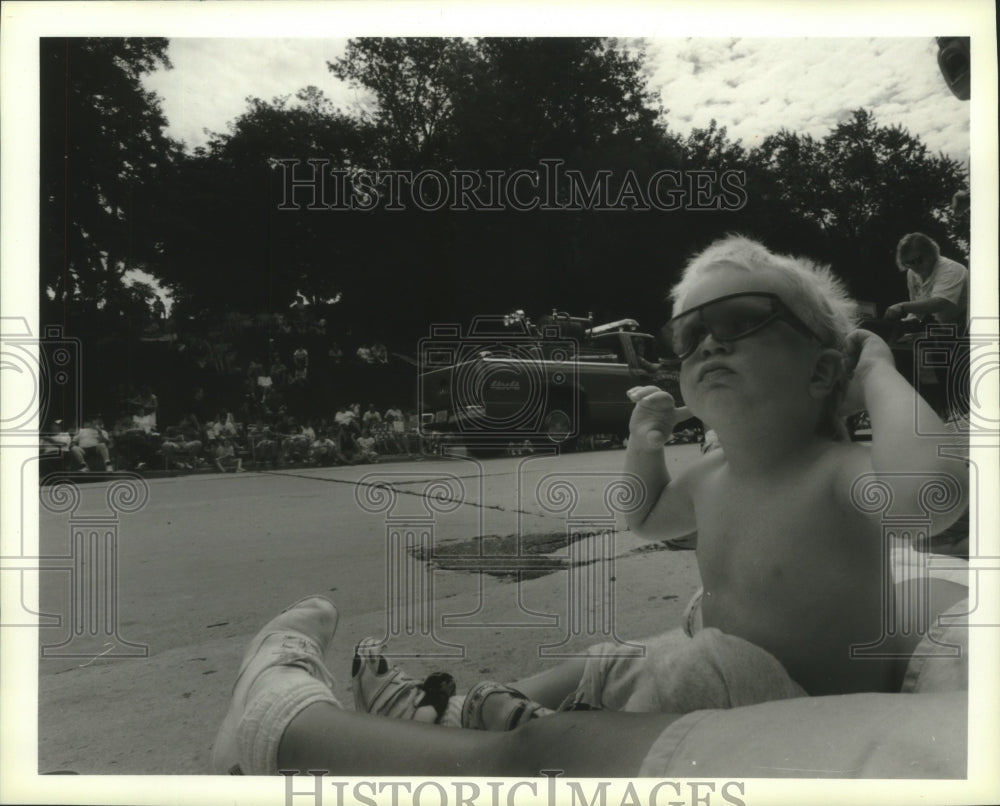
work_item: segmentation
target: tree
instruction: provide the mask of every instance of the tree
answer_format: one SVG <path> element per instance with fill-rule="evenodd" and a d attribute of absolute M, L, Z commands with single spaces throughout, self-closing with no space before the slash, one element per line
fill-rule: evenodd
<path fill-rule="evenodd" d="M 166 123 L 157 96 L 143 89 L 140 77 L 161 65 L 170 68 L 166 39 L 98 38 L 42 38 L 40 46 L 40 155 L 40 289 L 43 306 L 51 299 L 56 306 L 94 311 L 120 288 L 125 271 L 156 259 L 157 234 L 151 224 L 155 217 L 139 207 L 156 207 L 155 190 L 170 168 L 179 149 L 162 133 Z"/>
<path fill-rule="evenodd" d="M 676 145 L 659 126 L 660 109 L 645 84 L 643 57 L 613 40 L 593 38 L 504 38 L 471 40 L 447 39 L 352 40 L 344 57 L 329 66 L 336 75 L 371 93 L 375 103 L 368 119 L 378 133 L 376 166 L 413 170 L 431 168 L 444 172 L 455 169 L 541 172 L 540 160 L 554 158 L 590 179 L 600 171 L 612 171 L 619 182 L 626 170 L 651 171 L 677 165 Z M 585 307 L 608 295 L 607 266 L 619 260 L 638 259 L 652 265 L 651 257 L 636 255 L 645 248 L 646 239 L 631 237 L 629 216 L 582 210 L 552 212 L 515 210 L 507 199 L 499 199 L 501 208 L 486 215 L 449 209 L 433 213 L 409 208 L 380 222 L 396 237 L 377 239 L 376 270 L 362 275 L 373 283 L 367 290 L 358 289 L 359 299 L 377 297 L 400 328 L 419 333 L 431 321 L 468 319 L 471 313 L 535 303 L 549 307 Z M 567 178 L 562 176 L 555 190 L 562 201 L 568 197 Z M 394 285 L 407 292 L 394 298 L 385 292 Z M 410 278 L 420 276 L 420 287 L 413 289 Z"/>
<path fill-rule="evenodd" d="M 895 245 L 903 234 L 919 230 L 938 240 L 944 252 L 964 259 L 962 239 L 953 237 L 957 229 L 951 204 L 954 193 L 967 189 L 967 174 L 959 163 L 943 155 L 932 156 L 921 142 L 900 126 L 880 127 L 871 112 L 859 108 L 848 120 L 838 125 L 821 141 L 784 130 L 770 137 L 748 155 L 748 165 L 754 176 L 753 197 L 773 209 L 784 210 L 802 223 L 804 230 L 817 233 L 817 242 L 810 253 L 831 261 L 856 296 L 885 304 L 900 295 L 899 284 L 893 273 Z"/>
<path fill-rule="evenodd" d="M 369 116 L 379 140 L 381 164 L 399 168 L 466 166 L 521 167 L 548 155 L 567 159 L 617 138 L 633 143 L 653 134 L 660 110 L 645 85 L 643 53 L 631 53 L 614 40 L 595 38 L 405 38 L 397 39 L 351 39 L 344 56 L 327 65 L 336 76 L 373 94 L 375 106 Z"/>
<path fill-rule="evenodd" d="M 375 112 L 362 116 L 362 122 L 370 122 L 377 142 L 376 154 L 380 161 L 378 166 L 413 167 L 433 163 L 443 142 L 448 139 L 455 94 L 459 83 L 473 72 L 473 53 L 469 41 L 456 38 L 363 38 L 350 40 L 344 56 L 328 64 L 328 69 L 339 78 L 373 93 L 377 101 Z"/>
<path fill-rule="evenodd" d="M 324 160 L 322 171 L 345 170 L 362 158 L 366 146 L 361 127 L 338 111 L 318 89 L 307 86 L 292 99 L 286 96 L 267 101 L 250 97 L 247 110 L 229 125 L 228 133 L 215 133 L 205 148 L 179 161 L 177 174 L 164 191 L 170 199 L 160 223 L 164 243 L 158 276 L 173 289 L 181 308 L 190 311 L 285 311 L 299 292 L 311 299 L 329 299 L 344 291 L 351 257 L 360 246 L 355 217 L 349 211 L 309 210 L 310 196 L 301 195 L 285 200 L 288 175 L 301 179 L 313 173 L 309 159 Z"/>

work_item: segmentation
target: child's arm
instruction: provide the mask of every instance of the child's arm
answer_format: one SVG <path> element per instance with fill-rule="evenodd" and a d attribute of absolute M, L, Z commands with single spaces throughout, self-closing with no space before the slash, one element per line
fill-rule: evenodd
<path fill-rule="evenodd" d="M 691 499 L 682 481 L 672 480 L 667 470 L 663 453 L 664 444 L 676 424 L 690 416 L 685 408 L 677 408 L 671 395 L 653 386 L 629 389 L 628 396 L 636 404 L 630 422 L 630 432 L 625 461 L 625 473 L 640 479 L 645 488 L 641 505 L 626 516 L 626 524 L 638 536 L 661 538 L 679 538 L 689 536 L 695 529 L 694 512 Z"/>
<path fill-rule="evenodd" d="M 848 336 L 847 351 L 849 363 L 855 364 L 848 396 L 868 411 L 872 429 L 871 469 L 890 486 L 893 494 L 893 510 L 902 513 L 921 514 L 924 510 L 920 500 L 921 490 L 933 476 L 943 477 L 957 485 L 958 496 L 946 513 L 932 513 L 932 531 L 936 532 L 952 524 L 967 504 L 967 470 L 960 459 L 939 455 L 939 448 L 954 444 L 954 437 L 948 438 L 943 423 L 933 410 L 897 371 L 891 350 L 883 340 L 870 331 L 856 330 Z M 922 426 L 923 434 L 917 432 L 917 422 Z"/>

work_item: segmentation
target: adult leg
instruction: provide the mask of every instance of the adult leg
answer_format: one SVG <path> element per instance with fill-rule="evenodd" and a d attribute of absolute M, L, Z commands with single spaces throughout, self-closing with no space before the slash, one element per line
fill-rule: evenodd
<path fill-rule="evenodd" d="M 652 744 L 678 716 L 662 714 L 637 714 L 602 712 L 566 712 L 530 722 L 513 731 L 501 732 L 444 729 L 421 723 L 388 719 L 344 711 L 329 703 L 316 703 L 305 708 L 289 725 L 279 747 L 277 762 L 278 770 L 324 770 L 337 775 L 428 776 L 454 775 L 471 776 L 539 776 L 543 770 L 559 770 L 569 777 L 635 777 Z"/>
<path fill-rule="evenodd" d="M 331 603 L 320 597 L 309 597 L 269 622 L 255 637 L 244 659 L 234 690 L 231 706 L 213 747 L 213 768 L 218 772 L 238 770 L 245 774 L 274 774 L 281 770 L 323 770 L 348 775 L 377 774 L 420 775 L 462 774 L 475 775 L 538 775 L 542 769 L 559 769 L 570 775 L 635 775 L 655 738 L 677 717 L 661 714 L 564 713 L 533 721 L 511 732 L 448 730 L 440 727 L 343 711 L 332 694 L 330 676 L 321 659 L 335 629 L 337 614 Z"/>
<path fill-rule="evenodd" d="M 89 471 L 89 466 L 86 459 L 85 454 L 83 449 L 76 445 L 72 445 L 69 450 L 69 453 L 75 470 L 83 472 Z"/>
<path fill-rule="evenodd" d="M 104 443 L 100 443 L 95 446 L 95 449 L 103 463 L 103 465 L 106 469 L 110 470 L 112 466 L 108 446 Z"/>

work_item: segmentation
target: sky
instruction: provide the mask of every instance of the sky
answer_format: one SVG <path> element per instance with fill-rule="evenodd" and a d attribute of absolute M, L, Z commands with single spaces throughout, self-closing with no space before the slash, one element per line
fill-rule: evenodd
<path fill-rule="evenodd" d="M 935 153 L 941 152 L 967 165 L 969 158 L 969 104 L 955 99 L 945 85 L 936 62 L 937 47 L 932 36 L 891 38 L 736 38 L 653 38 L 645 40 L 650 87 L 660 95 L 669 129 L 685 136 L 693 127 L 706 127 L 713 118 L 747 148 L 783 128 L 819 138 L 861 106 L 873 110 L 880 125 L 902 125 Z M 344 53 L 346 39 L 215 39 L 171 38 L 168 54 L 175 67 L 148 75 L 143 83 L 159 95 L 169 123 L 168 134 L 192 148 L 207 143 L 207 132 L 227 132 L 227 125 L 247 108 L 247 95 L 269 100 L 276 96 L 289 95 L 310 84 L 319 87 L 345 112 L 372 103 L 364 91 L 350 88 L 328 71 L 326 64 Z"/>

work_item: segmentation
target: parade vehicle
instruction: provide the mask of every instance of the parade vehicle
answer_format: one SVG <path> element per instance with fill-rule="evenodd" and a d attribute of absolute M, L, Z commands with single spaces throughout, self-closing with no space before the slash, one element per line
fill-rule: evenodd
<path fill-rule="evenodd" d="M 419 407 L 421 428 L 428 435 L 448 434 L 451 441 L 480 447 L 546 443 L 570 447 L 580 436 L 600 434 L 626 436 L 632 405 L 625 392 L 635 385 L 655 384 L 672 393 L 680 404 L 679 361 L 661 359 L 657 339 L 640 331 L 638 321 L 626 318 L 594 326 L 593 315 L 578 318 L 557 310 L 533 323 L 521 310 L 502 317 L 475 317 L 467 333 L 455 325 L 433 327 L 429 338 L 420 341 Z"/>

